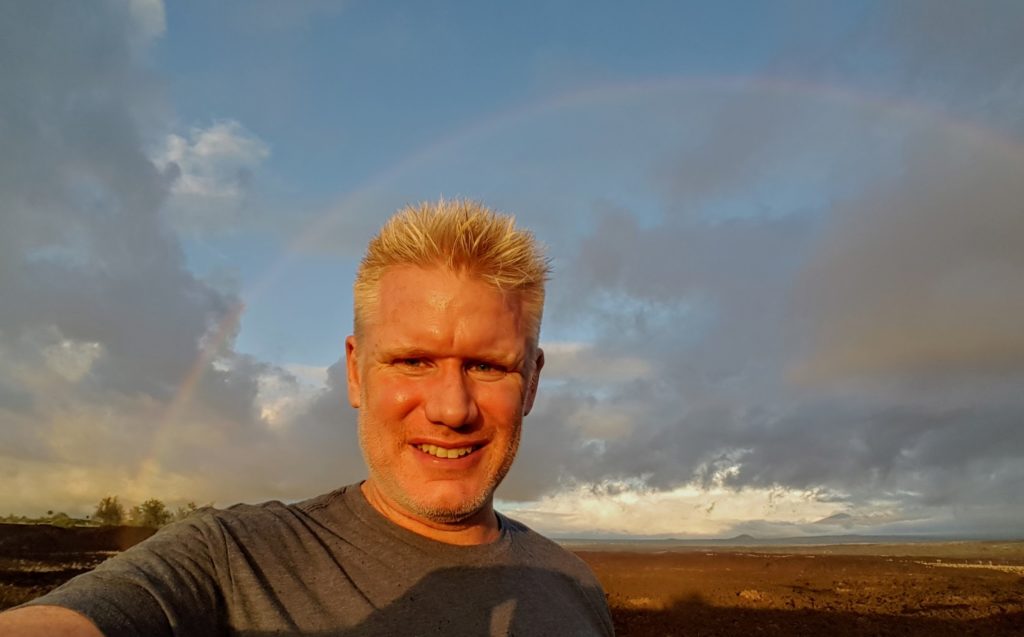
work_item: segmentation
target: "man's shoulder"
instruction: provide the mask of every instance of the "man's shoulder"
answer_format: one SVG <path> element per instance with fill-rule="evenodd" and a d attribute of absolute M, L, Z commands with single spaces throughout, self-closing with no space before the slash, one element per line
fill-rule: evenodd
<path fill-rule="evenodd" d="M 549 568 L 554 568 L 585 582 L 589 584 L 597 584 L 597 580 L 589 566 L 578 556 L 555 541 L 534 530 L 525 524 L 500 513 L 502 525 L 506 525 L 513 538 L 513 544 L 518 547 L 519 553 L 527 555 L 532 563 Z"/>
<path fill-rule="evenodd" d="M 500 513 L 499 514 L 502 526 L 508 529 L 516 542 L 524 543 L 530 545 L 531 549 L 560 554 L 571 555 L 573 554 L 560 545 L 555 541 L 534 530 L 526 524 Z"/>
<path fill-rule="evenodd" d="M 343 487 L 334 491 L 296 502 L 286 503 L 279 500 L 271 500 L 258 503 L 240 503 L 224 508 L 204 507 L 199 509 L 184 521 L 195 526 L 206 529 L 228 530 L 234 532 L 264 532 L 268 529 L 311 525 L 315 523 L 322 514 L 333 506 L 349 487 Z"/>

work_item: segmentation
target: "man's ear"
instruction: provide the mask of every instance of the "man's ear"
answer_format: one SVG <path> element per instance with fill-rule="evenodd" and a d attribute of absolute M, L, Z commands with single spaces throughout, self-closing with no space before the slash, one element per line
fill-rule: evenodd
<path fill-rule="evenodd" d="M 357 344 L 356 339 L 354 335 L 350 335 L 345 339 L 346 353 L 347 387 L 349 403 L 354 408 L 360 408 L 360 373 L 356 348 Z"/>
<path fill-rule="evenodd" d="M 524 416 L 529 414 L 532 409 L 536 396 L 538 390 L 540 374 L 545 362 L 544 353 L 542 349 L 538 347 L 537 349 L 532 372 L 528 381 L 528 386 L 524 404 Z"/>

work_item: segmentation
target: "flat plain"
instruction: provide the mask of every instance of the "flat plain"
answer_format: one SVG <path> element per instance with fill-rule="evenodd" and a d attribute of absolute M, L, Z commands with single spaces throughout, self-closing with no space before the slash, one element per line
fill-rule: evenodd
<path fill-rule="evenodd" d="M 948 635 L 1024 635 L 1024 542 L 942 542 L 938 543 L 692 548 L 673 550 L 576 550 L 579 555 L 592 567 L 607 592 L 618 636 L 698 635 L 702 636 L 781 635 L 826 635 L 830 637 L 893 635 L 943 636 Z"/>
<path fill-rule="evenodd" d="M 898 635 L 945 636 L 977 635 L 981 636 L 1024 635 L 1024 542 L 918 542 L 906 544 L 868 544 L 660 548 L 656 545 L 593 544 L 569 546 L 593 568 L 606 590 L 618 636 L 825 636 L 829 637 Z M 40 595 L 150 535 L 152 530 L 132 527 L 79 528 L 65 529 L 44 525 L 0 525 L 0 609 L 11 607 Z"/>

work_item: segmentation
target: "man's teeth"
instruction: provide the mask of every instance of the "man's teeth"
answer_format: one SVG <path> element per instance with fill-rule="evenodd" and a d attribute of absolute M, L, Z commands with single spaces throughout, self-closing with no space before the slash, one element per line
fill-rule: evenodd
<path fill-rule="evenodd" d="M 416 447 L 426 453 L 439 458 L 458 458 L 467 455 L 473 451 L 473 447 L 454 448 L 450 449 L 428 444 L 421 444 Z"/>

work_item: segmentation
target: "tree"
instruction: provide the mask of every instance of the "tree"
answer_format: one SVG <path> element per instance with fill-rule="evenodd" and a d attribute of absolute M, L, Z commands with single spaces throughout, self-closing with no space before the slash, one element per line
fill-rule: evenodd
<path fill-rule="evenodd" d="M 97 504 L 93 518 L 101 525 L 110 526 L 122 524 L 124 522 L 125 512 L 124 506 L 120 503 L 116 495 L 105 497 Z"/>
<path fill-rule="evenodd" d="M 172 520 L 173 514 L 168 510 L 163 502 L 154 498 L 152 498 L 139 505 L 132 508 L 129 522 L 133 525 L 154 528 L 158 528 L 167 524 Z"/>
<path fill-rule="evenodd" d="M 188 517 L 198 509 L 197 505 L 194 501 L 190 501 L 183 506 L 178 506 L 173 516 L 173 521 L 179 521 Z"/>
<path fill-rule="evenodd" d="M 58 512 L 50 517 L 49 523 L 53 525 L 66 528 L 71 527 L 76 525 L 76 521 L 67 514 L 63 512 Z"/>

